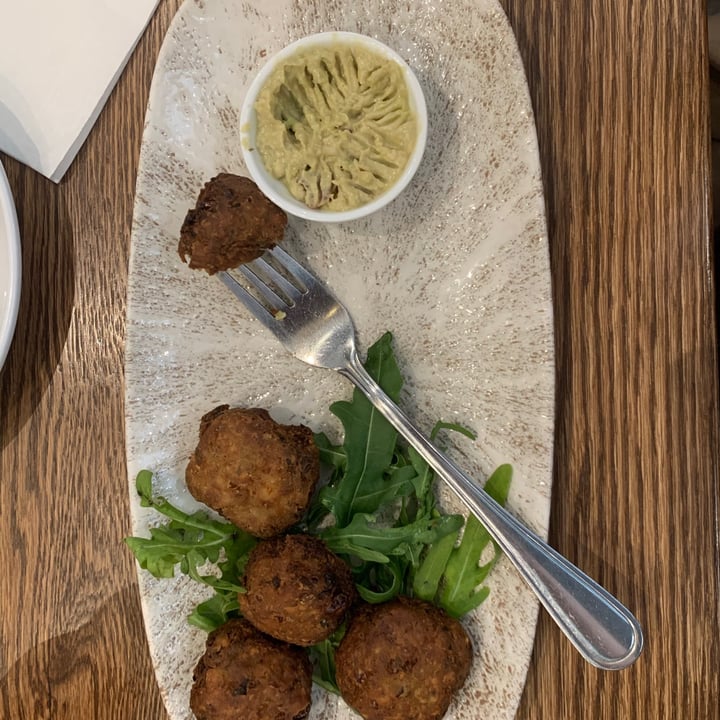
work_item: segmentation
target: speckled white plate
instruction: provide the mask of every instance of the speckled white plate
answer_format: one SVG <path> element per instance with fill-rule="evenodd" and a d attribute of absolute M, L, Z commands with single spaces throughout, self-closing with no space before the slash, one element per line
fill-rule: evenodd
<path fill-rule="evenodd" d="M 183 482 L 185 464 L 196 443 L 200 416 L 219 403 L 267 407 L 277 419 L 299 421 L 337 436 L 339 427 L 327 410 L 332 401 L 350 396 L 351 387 L 333 372 L 311 368 L 290 357 L 247 313 L 217 280 L 185 267 L 176 252 L 180 225 L 203 183 L 220 170 L 245 174 L 239 142 L 238 114 L 246 87 L 267 56 L 301 36 L 333 28 L 376 36 L 399 52 L 413 67 L 426 93 L 430 125 L 427 153 L 410 187 L 386 209 L 364 220 L 332 227 L 291 218 L 285 246 L 325 279 L 352 311 L 364 349 L 387 329 L 394 333 L 397 354 L 407 380 L 402 405 L 428 431 L 438 418 L 459 421 L 477 430 L 477 441 L 450 438 L 449 452 L 480 481 L 500 462 L 512 462 L 516 471 L 508 506 L 535 530 L 545 536 L 549 510 L 554 412 L 554 360 L 549 260 L 535 129 L 523 70 L 512 33 L 497 0 L 462 1 L 330 0 L 313 4 L 284 1 L 188 0 L 175 18 L 160 55 L 150 97 L 139 172 L 133 231 L 127 330 L 126 379 L 127 446 L 134 533 L 145 533 L 150 516 L 138 506 L 132 483 L 141 468 L 156 470 L 164 494 L 187 509 L 195 506 Z M 505 561 L 492 573 L 490 598 L 466 622 L 477 651 L 471 677 L 447 716 L 452 720 L 513 718 L 524 684 L 535 631 L 537 602 Z M 185 615 L 206 594 L 184 578 L 158 582 L 141 572 L 140 584 L 149 642 L 159 684 L 172 720 L 191 718 L 188 703 L 193 668 L 204 647 L 205 634 L 186 625 Z M 345 720 L 356 716 L 341 702 L 317 690 L 312 720 Z M 445 492 L 441 501 L 455 506 Z"/>

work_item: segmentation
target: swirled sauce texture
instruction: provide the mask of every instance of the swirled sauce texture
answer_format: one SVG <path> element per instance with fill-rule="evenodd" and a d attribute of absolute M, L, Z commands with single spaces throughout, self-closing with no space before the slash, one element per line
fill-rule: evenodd
<path fill-rule="evenodd" d="M 335 46 L 319 46 L 303 51 L 278 67 L 261 90 L 255 105 L 257 120 L 256 145 L 265 166 L 272 175 L 283 182 L 293 196 L 311 208 L 338 211 L 353 209 L 368 203 L 391 187 L 402 173 L 414 148 L 417 136 L 417 123 L 411 110 L 403 69 L 395 62 L 363 46 L 339 45 Z"/>

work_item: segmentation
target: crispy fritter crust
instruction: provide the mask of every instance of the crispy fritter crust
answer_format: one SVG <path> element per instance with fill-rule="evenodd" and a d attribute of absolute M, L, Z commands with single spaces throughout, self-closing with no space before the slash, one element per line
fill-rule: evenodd
<path fill-rule="evenodd" d="M 400 597 L 387 603 L 363 607 L 353 619 L 335 657 L 337 682 L 344 699 L 367 720 L 439 720 L 446 712 L 454 695 L 465 683 L 472 661 L 471 643 L 461 624 L 436 606 L 422 601 Z"/>
<path fill-rule="evenodd" d="M 306 651 L 264 636 L 248 622 L 242 619 L 233 619 L 208 635 L 205 652 L 195 668 L 189 705 L 198 720 L 302 720 L 308 716 L 311 702 L 312 669 Z"/>
<path fill-rule="evenodd" d="M 201 420 L 199 442 L 186 467 L 186 484 L 191 494 L 245 531 L 257 537 L 270 537 L 283 531 L 298 521 L 305 512 L 319 477 L 319 453 L 310 429 L 301 425 L 283 425 L 274 421 L 265 409 L 231 408 L 225 404 L 206 414 Z"/>
<path fill-rule="evenodd" d="M 309 646 L 328 638 L 339 626 L 357 595 L 349 566 L 329 550 L 320 538 L 305 535 L 288 535 L 261 542 L 251 551 L 245 571 L 244 586 L 247 592 L 238 595 L 242 614 L 259 629 L 273 637 L 298 645 Z"/>
<path fill-rule="evenodd" d="M 178 251 L 182 260 L 194 269 L 204 269 L 210 274 L 229 269 L 257 258 L 266 250 L 273 247 L 282 240 L 287 222 L 286 213 L 270 201 L 250 178 L 227 173 L 221 173 L 207 182 L 199 194 L 195 208 L 189 210 L 181 228 Z"/>

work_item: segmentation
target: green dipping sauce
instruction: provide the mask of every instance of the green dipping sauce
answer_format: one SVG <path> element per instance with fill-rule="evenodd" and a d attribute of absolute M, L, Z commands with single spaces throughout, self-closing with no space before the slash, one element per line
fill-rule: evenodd
<path fill-rule="evenodd" d="M 257 122 L 256 147 L 267 170 L 284 183 L 292 195 L 310 208 L 337 211 L 349 210 L 365 205 L 390 188 L 402 173 L 415 146 L 418 131 L 416 119 L 411 109 L 403 68 L 395 62 L 361 44 L 336 44 L 311 47 L 288 59 L 273 72 L 261 90 L 255 105 Z"/>

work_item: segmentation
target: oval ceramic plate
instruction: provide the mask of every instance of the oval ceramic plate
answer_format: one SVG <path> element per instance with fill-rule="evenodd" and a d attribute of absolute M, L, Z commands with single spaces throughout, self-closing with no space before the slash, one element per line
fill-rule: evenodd
<path fill-rule="evenodd" d="M 0 369 L 2 368 L 11 344 L 16 322 L 20 296 L 21 280 L 21 259 L 20 238 L 15 207 L 12 195 L 3 166 L 0 162 Z"/>
<path fill-rule="evenodd" d="M 394 334 L 396 352 L 407 380 L 401 405 L 428 432 L 437 419 L 458 421 L 477 430 L 477 441 L 457 440 L 447 451 L 482 482 L 496 465 L 509 461 L 516 468 L 508 507 L 541 535 L 545 535 L 549 510 L 554 414 L 554 359 L 549 261 L 535 129 L 522 66 L 507 19 L 495 0 L 450 3 L 353 0 L 311 4 L 274 0 L 253 3 L 230 0 L 188 0 L 176 16 L 159 58 L 149 101 L 138 182 L 132 243 L 127 335 L 127 444 L 134 532 L 143 535 L 154 518 L 137 504 L 133 477 L 143 467 L 155 471 L 163 493 L 186 509 L 195 507 L 184 486 L 184 467 L 196 443 L 201 415 L 219 404 L 266 407 L 281 421 L 303 422 L 337 437 L 340 430 L 327 409 L 332 401 L 349 397 L 352 388 L 340 376 L 297 362 L 239 305 L 217 279 L 189 270 L 176 254 L 179 229 L 201 186 L 220 170 L 246 174 L 239 142 L 238 115 L 246 89 L 265 59 L 298 37 L 331 29 L 361 32 L 385 42 L 409 61 L 425 91 L 430 119 L 426 155 L 412 183 L 390 206 L 370 217 L 350 224 L 324 225 L 291 218 L 284 246 L 324 279 L 351 310 L 363 350 L 388 329 Z M 491 573 L 489 599 L 465 621 L 476 650 L 471 676 L 448 714 L 449 720 L 512 719 L 522 692 L 535 632 L 537 602 L 506 560 Z M 139 577 L 148 637 L 157 678 L 172 720 L 192 718 L 188 703 L 193 668 L 204 648 L 205 634 L 185 623 L 188 612 L 208 594 L 184 578 L 156 581 L 142 571 Z M 311 720 L 343 720 L 356 717 L 341 701 L 316 689 Z M 455 509 L 454 499 L 442 492 L 441 502 Z"/>

